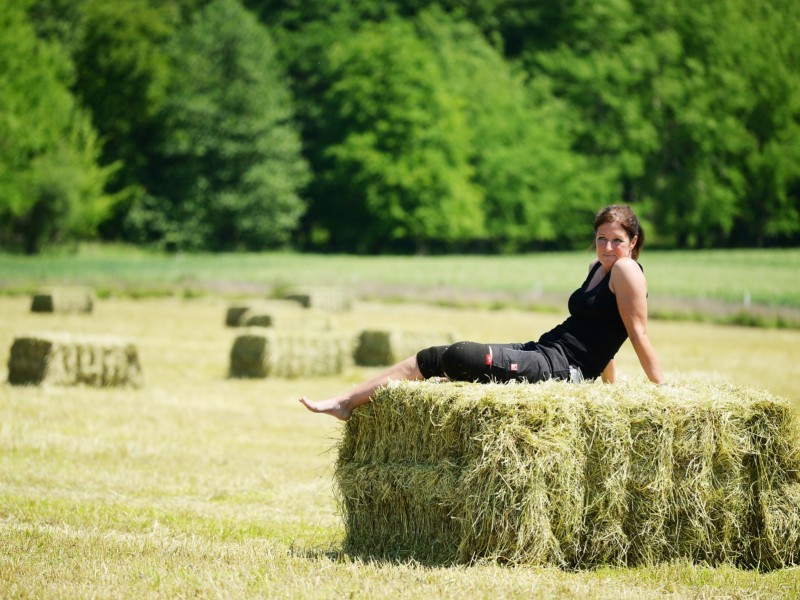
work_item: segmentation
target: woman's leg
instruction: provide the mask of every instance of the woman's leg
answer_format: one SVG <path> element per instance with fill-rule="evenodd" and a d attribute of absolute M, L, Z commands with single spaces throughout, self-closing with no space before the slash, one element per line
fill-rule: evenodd
<path fill-rule="evenodd" d="M 449 379 L 458 381 L 493 382 L 525 381 L 531 383 L 545 380 L 556 376 L 548 359 L 536 344 L 507 343 L 503 344 L 485 344 L 466 341 L 454 343 L 445 350 L 441 357 L 441 368 Z"/>
<path fill-rule="evenodd" d="M 384 386 L 391 380 L 420 380 L 425 378 L 419 368 L 416 354 L 396 364 L 370 379 L 356 386 L 349 392 L 321 401 L 312 401 L 304 396 L 298 400 L 307 408 L 313 412 L 329 414 L 343 420 L 347 420 L 354 409 L 368 402 L 377 389 Z"/>
<path fill-rule="evenodd" d="M 313 412 L 329 414 L 346 421 L 354 409 L 368 402 L 375 391 L 392 380 L 419 380 L 437 376 L 446 377 L 452 380 L 488 382 L 493 381 L 505 382 L 513 380 L 534 382 L 553 377 L 548 361 L 539 350 L 523 350 L 524 344 L 481 344 L 473 342 L 458 342 L 448 346 L 436 346 L 427 348 L 382 372 L 376 376 L 356 386 L 349 392 L 321 401 L 312 401 L 304 396 L 299 401 Z"/>

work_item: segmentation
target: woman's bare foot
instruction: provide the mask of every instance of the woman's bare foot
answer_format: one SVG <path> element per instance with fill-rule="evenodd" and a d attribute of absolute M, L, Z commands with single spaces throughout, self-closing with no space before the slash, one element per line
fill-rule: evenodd
<path fill-rule="evenodd" d="M 347 407 L 342 399 L 336 398 L 320 401 L 312 401 L 303 395 L 299 400 L 307 409 L 313 412 L 327 414 L 331 415 L 345 422 L 350 416 L 352 412 L 351 408 Z"/>
<path fill-rule="evenodd" d="M 413 355 L 358 385 L 351 390 L 347 392 L 322 401 L 313 401 L 304 396 L 300 397 L 299 402 L 312 412 L 328 414 L 345 421 L 350 417 L 354 409 L 369 402 L 376 390 L 394 380 L 418 380 L 424 378 L 417 364 L 416 355 Z"/>

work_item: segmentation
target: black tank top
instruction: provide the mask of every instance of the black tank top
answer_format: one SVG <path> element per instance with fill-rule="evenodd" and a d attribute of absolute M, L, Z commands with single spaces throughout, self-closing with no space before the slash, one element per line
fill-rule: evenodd
<path fill-rule="evenodd" d="M 555 346 L 561 349 L 572 364 L 579 367 L 586 378 L 594 378 L 599 376 L 627 338 L 627 332 L 618 310 L 616 297 L 609 288 L 610 272 L 591 290 L 586 289 L 595 273 L 602 265 L 598 262 L 593 266 L 581 287 L 570 295 L 568 306 L 570 315 L 564 322 L 542 336 L 537 343 L 543 346 Z"/>

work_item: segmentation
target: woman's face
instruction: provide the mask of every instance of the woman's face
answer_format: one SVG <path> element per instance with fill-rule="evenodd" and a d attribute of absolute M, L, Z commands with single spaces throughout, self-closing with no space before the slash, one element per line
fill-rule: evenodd
<path fill-rule="evenodd" d="M 595 239 L 597 254 L 598 259 L 606 271 L 610 271 L 614 264 L 619 258 L 631 256 L 631 252 L 638 240 L 638 236 L 631 239 L 625 229 L 620 225 L 616 223 L 606 223 L 599 226 L 596 232 Z"/>

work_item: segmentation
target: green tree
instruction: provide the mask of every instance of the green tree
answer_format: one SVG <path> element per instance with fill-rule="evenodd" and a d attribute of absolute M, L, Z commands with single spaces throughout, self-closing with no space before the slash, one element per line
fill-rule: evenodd
<path fill-rule="evenodd" d="M 253 10 L 271 31 L 281 60 L 286 66 L 295 101 L 296 116 L 303 140 L 303 152 L 311 167 L 313 176 L 308 187 L 309 209 L 304 218 L 298 241 L 305 247 L 343 250 L 346 246 L 340 244 L 342 238 L 357 239 L 356 233 L 363 225 L 362 219 L 367 217 L 351 205 L 351 219 L 342 219 L 342 223 L 335 223 L 338 216 L 331 200 L 328 182 L 323 180 L 322 174 L 329 168 L 330 159 L 325 157 L 327 146 L 334 139 L 323 99 L 331 83 L 328 65 L 329 50 L 341 41 L 347 39 L 364 24 L 386 20 L 392 4 L 370 0 L 322 0 L 315 2 L 300 0 L 245 0 L 245 4 Z M 333 216 L 334 222 L 326 223 L 329 215 Z M 346 233 L 349 227 L 353 229 L 353 235 Z M 335 230 L 336 234 L 333 239 L 330 233 Z"/>
<path fill-rule="evenodd" d="M 153 154 L 162 126 L 160 119 L 166 98 L 167 85 L 172 75 L 166 45 L 182 22 L 179 3 L 172 1 L 154 4 L 148 0 L 121 0 L 112 4 L 101 0 L 84 0 L 81 16 L 82 34 L 75 56 L 77 71 L 76 92 L 91 112 L 94 124 L 104 140 L 102 160 L 107 164 L 115 163 L 121 165 L 109 187 L 123 198 L 113 216 L 102 228 L 107 237 L 125 237 L 124 222 L 133 202 L 144 194 L 151 184 L 150 177 Z"/>
<path fill-rule="evenodd" d="M 423 37 L 436 54 L 448 89 L 462 100 L 471 134 L 475 169 L 475 182 L 483 191 L 485 198 L 483 206 L 490 248 L 508 250 L 557 243 L 562 247 L 586 243 L 585 222 L 591 219 L 599 204 L 614 198 L 613 181 L 601 172 L 589 170 L 587 159 L 571 150 L 574 135 L 570 128 L 572 117 L 567 107 L 554 99 L 548 88 L 536 82 L 530 82 L 495 49 L 472 24 L 449 18 L 437 10 L 422 12 L 416 20 Z"/>
<path fill-rule="evenodd" d="M 300 154 L 300 139 L 294 127 L 291 98 L 268 31 L 235 0 L 215 0 L 198 13 L 169 46 L 173 74 L 163 109 L 163 137 L 152 169 L 159 169 L 149 194 L 139 201 L 130 215 L 143 237 L 173 248 L 220 250 L 274 248 L 287 243 L 305 208 L 299 194 L 308 177 L 307 167 Z"/>
<path fill-rule="evenodd" d="M 653 216 L 661 232 L 661 237 L 671 245 L 709 247 L 727 243 L 744 194 L 743 174 L 736 164 L 735 157 L 743 151 L 748 143 L 748 134 L 740 113 L 747 103 L 738 74 L 721 65 L 716 56 L 721 30 L 730 17 L 723 1 L 651 14 L 650 23 L 662 21 L 670 24 L 670 60 L 665 60 L 654 75 L 648 96 L 652 104 L 651 118 L 659 133 L 658 150 L 649 152 L 645 175 L 634 183 L 641 195 L 649 198 L 654 207 Z"/>
<path fill-rule="evenodd" d="M 363 251 L 384 251 L 394 249 L 425 250 L 430 243 L 451 244 L 481 237 L 484 233 L 481 189 L 474 184 L 473 146 L 462 100 L 447 89 L 444 75 L 430 48 L 421 41 L 410 22 L 394 19 L 384 23 L 364 25 L 356 34 L 332 46 L 324 68 L 330 84 L 322 98 L 321 142 L 326 149 L 318 166 L 322 189 L 317 188 L 311 217 L 332 247 Z"/>
<path fill-rule="evenodd" d="M 649 89 L 653 76 L 661 67 L 662 62 L 671 60 L 673 49 L 669 32 L 656 32 L 647 36 L 641 31 L 642 21 L 629 0 L 592 2 L 574 0 L 560 6 L 561 10 L 554 18 L 559 35 L 559 43 L 535 47 L 535 40 L 530 40 L 521 51 L 521 60 L 536 81 L 547 81 L 554 95 L 564 101 L 572 110 L 572 150 L 588 160 L 588 170 L 610 177 L 615 181 L 614 200 L 634 204 L 643 203 L 648 199 L 635 184 L 645 175 L 648 154 L 658 150 L 658 130 L 652 119 Z M 645 205 L 639 210 L 646 218 L 652 210 Z"/>
<path fill-rule="evenodd" d="M 576 0 L 563 6 L 557 22 L 562 44 L 537 49 L 532 43 L 523 53 L 524 62 L 535 78 L 544 73 L 550 79 L 555 94 L 576 109 L 578 130 L 574 148 L 589 158 L 597 167 L 614 170 L 621 199 L 642 205 L 642 212 L 654 221 L 658 240 L 667 245 L 706 246 L 757 241 L 798 231 L 797 188 L 797 57 L 798 10 L 795 4 L 781 0 L 722 0 L 701 4 L 650 3 L 638 0 L 595 2 Z"/>
<path fill-rule="evenodd" d="M 111 170 L 98 167 L 99 145 L 87 114 L 78 107 L 69 89 L 72 67 L 60 46 L 46 43 L 38 39 L 25 11 L 25 6 L 11 0 L 0 0 L 0 63 L 0 174 L 0 241 L 5 247 L 35 252 L 45 244 L 93 235 L 98 225 L 111 209 L 114 199 L 103 191 Z"/>
<path fill-rule="evenodd" d="M 756 3 L 737 0 L 719 31 L 719 40 L 712 56 L 721 61 L 728 78 L 736 78 L 736 89 L 724 85 L 722 94 L 747 99 L 736 107 L 736 114 L 746 131 L 747 139 L 743 151 L 736 154 L 735 163 L 743 178 L 743 197 L 734 222 L 734 242 L 738 244 L 800 243 L 800 50 L 796 41 L 800 38 L 800 4 L 785 0 L 765 0 Z"/>

